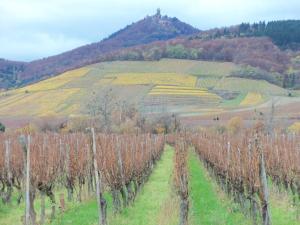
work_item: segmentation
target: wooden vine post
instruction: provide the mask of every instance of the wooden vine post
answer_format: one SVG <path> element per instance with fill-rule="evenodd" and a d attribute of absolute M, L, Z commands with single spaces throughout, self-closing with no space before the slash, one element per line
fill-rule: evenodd
<path fill-rule="evenodd" d="M 30 225 L 30 220 L 32 219 L 33 221 L 33 218 L 30 218 L 30 206 L 31 208 L 30 201 L 30 135 L 27 136 L 27 141 L 26 138 L 24 135 L 22 135 L 19 140 L 23 148 L 25 161 L 24 167 L 25 165 L 25 225 Z"/>
<path fill-rule="evenodd" d="M 266 171 L 265 165 L 264 154 L 263 148 L 260 141 L 259 131 L 257 131 L 255 135 L 255 142 L 256 146 L 259 156 L 259 166 L 260 186 L 260 198 L 262 207 L 262 211 L 263 225 L 271 225 L 270 213 L 269 206 L 269 196 Z"/>
<path fill-rule="evenodd" d="M 228 140 L 227 145 L 227 156 L 226 171 L 225 189 L 229 194 L 230 190 L 229 186 L 230 184 L 229 177 L 228 173 L 229 174 L 230 161 L 231 157 L 230 153 L 231 151 L 231 144 Z"/>
<path fill-rule="evenodd" d="M 94 128 L 91 128 L 92 136 L 92 143 L 93 157 L 94 169 L 96 185 L 96 194 L 98 209 L 98 217 L 99 215 L 98 224 L 101 225 L 105 225 L 107 224 L 106 219 L 106 202 L 102 201 L 101 196 L 102 196 L 101 189 L 101 174 L 99 174 L 99 173 L 97 161 L 96 155 L 97 157 L 96 150 L 96 141 Z"/>
<path fill-rule="evenodd" d="M 11 153 L 10 152 L 10 140 L 6 140 L 5 143 L 5 168 L 7 172 L 7 181 L 8 179 L 7 193 L 5 199 L 5 203 L 11 203 L 12 188 L 12 176 L 10 162 Z"/>
<path fill-rule="evenodd" d="M 118 152 L 116 152 L 118 160 L 117 161 L 120 172 L 122 182 L 122 186 L 121 193 L 123 200 L 123 207 L 125 208 L 128 204 L 128 197 L 125 184 L 125 178 L 123 168 L 122 158 L 121 151 L 121 141 L 117 136 L 116 143 L 117 143 L 116 150 Z"/>

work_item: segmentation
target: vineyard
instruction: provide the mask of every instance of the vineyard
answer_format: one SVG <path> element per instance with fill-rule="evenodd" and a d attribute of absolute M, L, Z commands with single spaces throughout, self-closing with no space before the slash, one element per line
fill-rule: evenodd
<path fill-rule="evenodd" d="M 66 104 L 67 100 L 73 96 L 75 96 L 81 90 L 74 88 L 70 89 L 64 89 L 56 90 L 42 91 L 30 93 L 19 93 L 8 97 L 0 103 L 0 108 L 1 106 L 0 113 L 3 115 L 10 115 L 12 114 L 16 116 L 29 115 L 37 116 L 58 115 L 60 114 L 61 109 L 64 109 L 65 113 L 71 113 L 76 112 L 76 108 L 74 108 L 74 105 L 70 105 Z"/>
<path fill-rule="evenodd" d="M 163 59 L 159 61 L 145 62 L 132 61 L 120 62 L 119 61 L 94 64 L 77 69 L 68 71 L 57 76 L 48 78 L 37 83 L 13 90 L 0 92 L 0 116 L 9 118 L 22 117 L 51 116 L 66 117 L 71 115 L 79 116 L 83 116 L 87 114 L 86 104 L 93 94 L 100 96 L 108 88 L 112 88 L 115 95 L 118 100 L 141 106 L 140 110 L 144 112 L 150 112 L 154 110 L 148 103 L 149 97 L 155 95 L 154 101 L 157 102 L 157 98 L 169 96 L 164 102 L 160 102 L 160 107 L 166 102 L 170 102 L 170 112 L 181 112 L 186 113 L 199 111 L 205 108 L 218 107 L 218 103 L 225 101 L 221 96 L 217 95 L 218 91 L 225 92 L 237 91 L 242 93 L 253 92 L 271 92 L 277 95 L 282 95 L 287 93 L 281 88 L 270 84 L 266 82 L 235 78 L 229 78 L 231 72 L 238 67 L 232 63 L 211 62 L 187 60 Z M 189 107 L 183 107 L 178 104 L 174 108 L 172 102 L 177 101 L 177 97 L 179 98 L 178 102 Z M 174 85 L 174 91 L 169 90 Z M 132 90 L 136 90 L 134 94 L 131 94 Z M 248 81 L 255 85 L 249 85 Z M 235 107 L 239 107 L 238 103 Z"/>
<path fill-rule="evenodd" d="M 172 112 L 187 112 L 200 111 L 197 109 L 206 109 L 210 107 L 215 107 L 221 102 L 222 98 L 216 94 L 211 92 L 204 88 L 199 88 L 183 86 L 161 85 L 156 85 L 150 90 L 148 94 L 143 100 L 141 108 L 145 111 L 150 112 L 161 112 L 165 111 Z"/>
<path fill-rule="evenodd" d="M 293 203 L 299 208 L 299 196 L 300 166 L 299 137 L 295 136 L 275 135 L 275 137 L 262 135 L 259 126 L 255 132 L 249 131 L 235 137 L 224 135 L 219 136 L 208 134 L 200 134 L 192 138 L 196 151 L 205 164 L 207 168 L 216 179 L 223 190 L 234 198 L 244 210 L 249 212 L 252 216 L 255 223 L 257 223 L 259 213 L 262 217 L 263 224 L 271 224 L 269 199 L 268 178 L 278 187 L 284 187 L 285 190 L 292 193 L 293 199 Z"/>
<path fill-rule="evenodd" d="M 284 89 L 278 86 L 271 84 L 266 81 L 258 80 L 251 80 L 242 78 L 238 78 L 226 77 L 226 78 L 221 81 L 223 82 L 218 82 L 218 83 L 214 88 L 214 89 L 219 90 L 225 90 L 238 91 L 243 93 L 254 92 L 270 95 L 277 95 L 281 96 L 282 95 L 286 95 L 287 91 Z"/>
<path fill-rule="evenodd" d="M 221 77 L 205 76 L 203 77 L 198 77 L 197 87 L 201 88 L 212 89 L 216 86 L 219 85 L 217 84 L 223 80 L 219 78 Z"/>
<path fill-rule="evenodd" d="M 209 93 L 207 89 L 194 88 L 182 86 L 166 86 L 158 85 L 160 86 L 155 86 L 149 93 L 149 95 L 177 95 L 196 96 L 202 97 L 215 98 L 220 99 L 220 97 L 214 94 L 210 93 Z"/>
<path fill-rule="evenodd" d="M 284 200 L 291 205 L 295 213 L 290 214 L 289 221 L 283 224 L 294 224 L 299 220 L 300 206 L 300 147 L 299 136 L 295 135 L 273 134 L 265 134 L 261 125 L 255 128 L 243 131 L 236 135 L 222 134 L 211 132 L 170 134 L 166 136 L 162 135 L 141 134 L 137 135 L 97 134 L 92 128 L 89 133 L 60 134 L 54 133 L 35 133 L 23 135 L 15 133 L 1 135 L 0 157 L 0 175 L 2 208 L 13 204 L 17 207 L 25 207 L 26 214 L 14 221 L 15 224 L 39 224 L 52 223 L 57 224 L 56 218 L 62 218 L 70 212 L 70 202 L 77 202 L 85 205 L 88 199 L 96 199 L 97 212 L 99 219 L 98 224 L 140 224 L 142 217 L 135 218 L 135 211 L 141 211 L 135 208 L 135 204 L 149 208 L 148 213 L 156 211 L 151 208 L 152 203 L 147 203 L 147 189 L 150 194 L 155 185 L 161 185 L 161 191 L 177 201 L 173 202 L 176 214 L 168 212 L 170 217 L 162 224 L 174 224 L 187 225 L 189 218 L 195 224 L 205 218 L 202 214 L 209 198 L 198 194 L 205 190 L 204 186 L 191 189 L 202 170 L 206 171 L 212 179 L 216 181 L 219 191 L 239 205 L 239 210 L 234 213 L 226 213 L 226 218 L 240 218 L 245 217 L 245 221 L 251 221 L 255 224 L 281 224 L 272 219 L 272 212 L 276 211 L 276 207 L 270 199 L 275 188 L 289 197 Z M 164 177 L 158 178 L 162 181 L 155 181 L 153 176 L 159 176 L 155 171 L 162 167 L 162 163 L 166 163 L 168 173 L 160 172 Z M 171 161 L 173 161 L 173 177 L 170 182 L 174 185 L 160 183 L 171 175 Z M 195 170 L 190 168 L 190 161 L 197 164 L 204 164 L 203 170 L 194 165 Z M 174 149 L 164 150 L 166 144 L 172 145 Z M 229 207 L 219 203 L 215 203 L 219 205 L 218 210 Z M 163 204 L 163 199 L 157 195 L 157 201 Z M 193 153 L 193 148 L 198 157 L 194 158 Z M 202 175 L 202 183 L 207 179 Z M 132 212 L 125 217 L 124 212 Z M 93 221 L 86 224 L 97 224 Z M 199 207 L 197 200 L 202 202 Z M 36 208 L 38 204 L 39 214 Z M 154 191 L 151 195 L 156 196 Z M 49 198 L 50 204 L 46 203 Z"/>
<path fill-rule="evenodd" d="M 261 94 L 260 93 L 250 92 L 249 92 L 240 104 L 242 106 L 256 105 L 262 102 L 263 100 L 263 98 Z"/>
<path fill-rule="evenodd" d="M 220 62 L 220 67 L 213 67 L 215 64 L 185 60 L 163 60 L 158 62 L 126 62 L 106 63 L 96 64 L 70 71 L 64 73 L 55 77 L 44 80 L 34 84 L 11 91 L 2 92 L 0 96 L 0 115 L 5 116 L 9 115 L 13 117 L 16 116 L 59 116 L 74 115 L 81 116 L 86 114 L 85 105 L 92 94 L 101 95 L 107 86 L 112 88 L 116 97 L 121 101 L 125 101 L 131 104 L 143 104 L 143 99 L 149 92 L 153 85 L 176 85 L 181 89 L 185 89 L 185 87 L 189 87 L 193 89 L 197 81 L 197 77 L 189 74 L 189 72 L 194 73 L 201 69 L 212 73 L 217 68 L 219 72 L 224 65 Z M 232 66 L 225 64 L 229 71 Z M 135 90 L 134 96 L 131 95 L 132 90 Z M 167 66 L 172 65 L 173 71 Z M 198 89 L 195 88 L 194 91 L 200 93 Z M 194 95 L 192 89 L 189 95 Z M 207 71 L 208 69 L 213 71 Z"/>
<path fill-rule="evenodd" d="M 194 87 L 196 83 L 196 77 L 188 75 L 172 73 L 132 73 L 128 74 L 118 74 L 115 78 L 113 82 L 113 84 L 118 85 L 129 85 L 148 84 L 169 85 L 176 85 L 181 86 Z"/>
<path fill-rule="evenodd" d="M 1 35 L 0 78 L 0 225 L 300 225 L 300 20 L 296 12 L 300 5 L 300 0 L 269 4 L 246 4 L 240 1 L 207 2 L 185 1 L 164 2 L 154 15 L 146 15 L 140 20 L 128 23 L 131 17 L 135 18 L 149 7 L 151 1 L 137 4 L 133 1 L 10 1 L 0 0 Z M 179 17 L 165 15 L 165 11 L 175 12 L 206 27 L 210 24 L 229 21 L 241 17 L 254 22 L 204 29 L 181 21 Z M 265 18 L 285 16 L 280 21 L 253 21 L 259 13 Z M 106 33 L 123 23 L 128 25 L 110 34 Z"/>
<path fill-rule="evenodd" d="M 32 92 L 41 91 L 45 91 L 50 90 L 57 89 L 63 86 L 73 80 L 81 77 L 85 75 L 89 72 L 90 69 L 89 69 L 85 67 L 79 69 L 66 72 L 58 76 L 36 83 L 32 85 L 27 86 L 23 88 L 17 89 L 16 93 Z"/>
<path fill-rule="evenodd" d="M 66 72 L 60 75 L 25 87 L 10 91 L 1 94 L 0 101 L 0 115 L 7 115 L 22 116 L 26 115 L 35 116 L 47 116 L 76 113 L 79 109 L 78 104 L 68 104 L 68 100 L 71 98 L 77 97 L 81 90 L 80 88 L 76 87 L 71 88 L 65 87 L 67 84 L 85 76 L 91 69 L 84 67 L 79 69 Z"/>
<path fill-rule="evenodd" d="M 1 196 L 4 203 L 11 203 L 13 191 L 18 192 L 18 203 L 24 198 L 22 191 L 26 189 L 26 212 L 29 211 L 25 218 L 26 224 L 36 224 L 36 213 L 34 207 L 34 202 L 37 194 L 44 198 L 49 197 L 52 203 L 52 209 L 50 218 L 54 218 L 56 209 L 55 188 L 66 188 L 68 201 L 71 201 L 74 196 L 74 188 L 78 189 L 78 201 L 82 200 L 82 190 L 86 188 L 90 193 L 96 189 L 102 217 L 102 224 L 106 223 L 106 202 L 103 198 L 103 194 L 104 189 L 109 188 L 112 194 L 115 213 L 119 212 L 122 207 L 126 207 L 135 197 L 142 185 L 147 179 L 156 161 L 160 158 L 164 145 L 164 136 L 141 135 L 137 136 L 124 135 L 120 136 L 112 135 L 95 135 L 94 132 L 91 138 L 83 134 L 62 135 L 52 134 L 34 134 L 26 136 L 1 136 L 1 155 L 2 155 L 0 163 L 1 173 Z M 40 219 L 42 225 L 45 221 L 45 203 L 43 203 Z M 64 199 L 60 199 L 60 208 L 64 210 Z M 121 193 L 122 201 L 120 198 Z"/>

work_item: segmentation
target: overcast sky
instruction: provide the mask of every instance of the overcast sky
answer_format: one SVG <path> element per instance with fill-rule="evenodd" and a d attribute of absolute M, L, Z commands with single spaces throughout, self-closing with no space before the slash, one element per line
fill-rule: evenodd
<path fill-rule="evenodd" d="M 156 12 L 156 8 L 160 7 L 163 15 L 167 14 L 168 16 L 175 17 L 200 29 L 204 29 L 237 24 L 243 22 L 253 22 L 262 20 L 266 21 L 280 19 L 300 19 L 300 0 L 0 0 L 0 58 L 28 61 L 60 53 L 88 43 L 99 41 L 114 32 L 133 22 L 143 18 L 147 15 L 151 15 Z"/>

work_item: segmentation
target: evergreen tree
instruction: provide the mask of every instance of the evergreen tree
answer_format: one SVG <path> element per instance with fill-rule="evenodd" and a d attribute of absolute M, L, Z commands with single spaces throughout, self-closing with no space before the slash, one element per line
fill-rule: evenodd
<path fill-rule="evenodd" d="M 0 132 L 5 132 L 5 128 L 6 129 L 4 125 L 0 122 Z"/>

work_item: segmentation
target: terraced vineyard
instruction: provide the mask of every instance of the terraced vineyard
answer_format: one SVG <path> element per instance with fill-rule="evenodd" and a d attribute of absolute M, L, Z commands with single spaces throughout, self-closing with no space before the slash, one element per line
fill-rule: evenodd
<path fill-rule="evenodd" d="M 149 95 L 183 95 L 190 96 L 188 95 L 194 96 L 207 97 L 211 97 L 220 98 L 216 95 L 211 93 L 209 93 L 207 89 L 203 89 L 190 87 L 184 86 L 170 86 L 164 85 L 166 86 L 160 85 L 156 86 L 149 92 Z"/>
<path fill-rule="evenodd" d="M 77 101 L 73 104 L 69 104 L 69 100 L 80 95 L 81 89 L 78 87 L 67 87 L 66 85 L 79 79 L 87 75 L 90 69 L 85 67 L 75 70 L 66 72 L 58 76 L 18 89 L 2 93 L 0 99 L 0 114 L 3 115 L 23 116 L 21 115 L 37 116 L 62 115 L 76 113 L 80 107 Z"/>
<path fill-rule="evenodd" d="M 4 100 L 0 102 L 0 111 L 1 115 L 13 115 L 17 116 L 28 115 L 39 116 L 54 115 L 58 115 L 62 112 L 61 110 L 62 108 L 64 113 L 74 113 L 77 109 L 76 105 L 67 105 L 68 99 L 80 92 L 80 89 L 73 88 L 71 89 L 64 89 L 41 91 L 37 91 L 30 93 L 17 93 L 5 98 Z"/>
<path fill-rule="evenodd" d="M 285 90 L 277 86 L 268 83 L 264 81 L 250 80 L 238 78 L 232 78 L 228 77 L 237 66 L 231 63 L 204 62 L 200 61 L 163 59 L 155 62 L 109 62 L 96 64 L 71 71 L 66 72 L 58 76 L 21 88 L 0 93 L 0 117 L 11 118 L 18 117 L 39 116 L 78 116 L 87 114 L 87 104 L 93 95 L 100 96 L 108 89 L 112 89 L 115 95 L 116 99 L 132 104 L 136 105 L 139 110 L 144 113 L 159 112 L 166 111 L 186 114 L 191 113 L 201 113 L 226 110 L 227 104 L 234 108 L 257 105 L 263 102 L 258 95 L 269 96 L 270 94 L 282 96 L 287 94 Z M 241 93 L 235 97 L 239 98 L 242 94 L 257 93 L 257 96 L 251 98 L 251 94 L 240 104 L 233 99 L 228 100 L 222 97 L 232 92 Z"/>
<path fill-rule="evenodd" d="M 143 109 L 152 112 L 160 112 L 164 111 L 173 112 L 189 112 L 196 108 L 202 108 L 215 107 L 221 102 L 222 98 L 215 94 L 208 91 L 207 89 L 203 88 L 189 87 L 185 86 L 157 85 L 148 93 L 148 96 L 144 100 L 143 104 Z"/>
<path fill-rule="evenodd" d="M 235 68 L 233 64 L 229 64 L 192 61 L 186 60 L 162 60 L 157 62 L 110 62 L 97 64 L 64 73 L 58 76 L 18 89 L 1 93 L 0 102 L 0 116 L 10 117 L 17 116 L 52 116 L 76 115 L 85 114 L 86 103 L 94 91 L 99 96 L 106 88 L 111 87 L 114 91 L 118 98 L 139 105 L 143 105 L 143 99 L 147 98 L 149 90 L 151 95 L 155 93 L 150 91 L 154 85 L 175 85 L 182 87 L 180 93 L 177 89 L 177 95 L 185 101 L 183 97 L 189 95 L 202 95 L 208 99 L 214 95 L 195 88 L 197 77 L 189 74 L 216 73 L 220 74 L 221 68 L 227 68 L 227 74 L 231 68 Z M 133 90 L 136 94 L 131 94 Z M 189 87 L 192 89 L 185 89 Z"/>
<path fill-rule="evenodd" d="M 17 89 L 16 92 L 19 93 L 27 92 L 29 93 L 33 92 L 42 91 L 55 90 L 63 87 L 70 82 L 75 80 L 86 75 L 90 70 L 89 68 L 84 67 L 79 69 L 66 72 L 58 76 L 36 83 L 32 85 L 27 86 L 23 88 Z"/>

